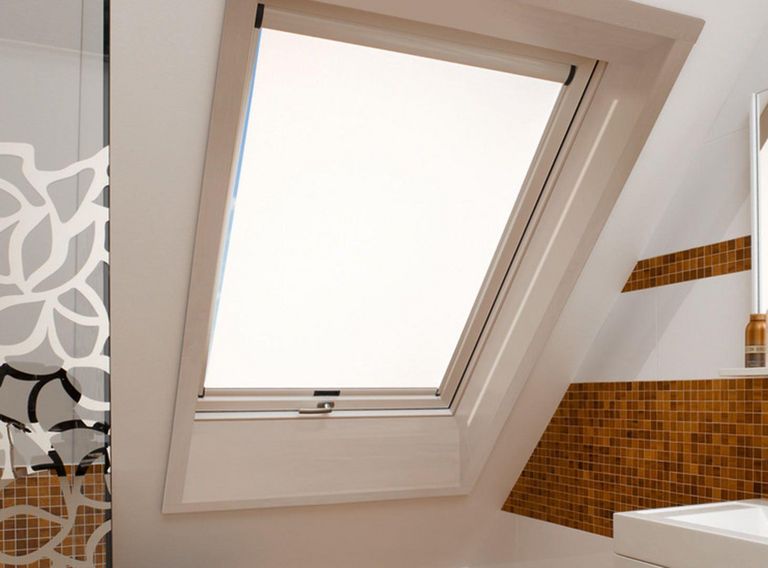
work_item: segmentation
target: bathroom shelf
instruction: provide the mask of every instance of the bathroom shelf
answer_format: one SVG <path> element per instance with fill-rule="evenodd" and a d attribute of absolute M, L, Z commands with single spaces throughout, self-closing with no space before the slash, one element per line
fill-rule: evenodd
<path fill-rule="evenodd" d="M 768 377 L 768 367 L 762 367 L 750 368 L 738 367 L 736 368 L 726 368 L 720 369 L 719 373 L 721 377 Z"/>

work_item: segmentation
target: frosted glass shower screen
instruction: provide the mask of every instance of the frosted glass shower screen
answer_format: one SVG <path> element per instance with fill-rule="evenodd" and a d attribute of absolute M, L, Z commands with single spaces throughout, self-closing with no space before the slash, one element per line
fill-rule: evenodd
<path fill-rule="evenodd" d="M 110 563 L 109 402 L 108 231 L 108 3 L 101 0 L 9 0 L 0 3 L 0 223 L 0 566 L 109 567 Z"/>
<path fill-rule="evenodd" d="M 271 29 L 261 31 L 231 226 L 205 382 L 210 388 L 437 388 L 442 381 L 560 93 L 563 83 Z"/>

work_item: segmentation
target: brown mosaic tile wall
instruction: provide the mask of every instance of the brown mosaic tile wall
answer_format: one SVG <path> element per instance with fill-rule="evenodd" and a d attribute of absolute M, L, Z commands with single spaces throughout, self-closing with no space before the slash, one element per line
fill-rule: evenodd
<path fill-rule="evenodd" d="M 646 259 L 638 261 L 621 292 L 628 292 L 698 279 L 722 275 L 751 269 L 751 236 L 745 236 L 739 238 Z"/>
<path fill-rule="evenodd" d="M 768 497 L 768 378 L 597 383 L 576 383 L 571 385 L 503 507 L 506 511 L 606 536 L 612 536 L 612 513 L 623 511 L 729 500 Z"/>
<path fill-rule="evenodd" d="M 35 507 L 56 517 L 55 522 L 35 514 L 18 514 L 0 522 L 0 551 L 4 554 L 16 558 L 35 553 L 64 529 L 64 523 L 70 522 L 71 511 L 67 506 L 65 493 L 78 492 L 94 502 L 103 503 L 105 499 L 104 465 L 93 464 L 85 476 L 74 477 L 75 466 L 67 466 L 67 478 L 59 477 L 53 472 L 41 472 L 17 479 L 5 486 L 0 486 L 0 510 L 18 505 Z M 87 561 L 86 544 L 89 538 L 106 520 L 107 510 L 80 505 L 77 509 L 72 527 L 54 550 L 65 557 L 81 561 Z M 103 538 L 97 545 L 93 558 L 93 568 L 104 568 L 108 565 L 106 543 Z M 24 561 L 2 566 L 21 566 L 31 568 L 51 568 L 52 562 L 45 558 L 40 560 Z"/>

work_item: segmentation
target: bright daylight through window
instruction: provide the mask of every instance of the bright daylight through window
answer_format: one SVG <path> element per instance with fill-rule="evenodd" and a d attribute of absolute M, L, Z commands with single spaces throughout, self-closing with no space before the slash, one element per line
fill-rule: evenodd
<path fill-rule="evenodd" d="M 563 87 L 562 82 L 271 29 L 261 29 L 228 239 L 225 249 L 205 380 L 206 389 L 379 389 L 440 388 Z"/>

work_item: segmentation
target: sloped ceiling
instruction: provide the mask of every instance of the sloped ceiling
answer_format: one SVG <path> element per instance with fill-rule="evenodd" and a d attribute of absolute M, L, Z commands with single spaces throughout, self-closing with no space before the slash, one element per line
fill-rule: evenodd
<path fill-rule="evenodd" d="M 720 368 L 738 365 L 743 356 L 742 333 L 750 306 L 751 272 L 744 272 L 724 278 L 707 279 L 695 285 L 670 286 L 636 294 L 623 294 L 617 299 L 576 375 L 579 381 L 712 377 L 717 376 Z M 641 256 L 645 258 L 750 234 L 750 174 L 748 109 L 751 93 L 768 88 L 768 33 L 763 33 L 751 53 L 737 71 L 739 75 L 703 139 L 692 140 L 695 154 L 687 166 L 682 182 L 665 204 L 665 210 Z M 691 349 L 693 340 L 698 348 Z M 633 321 L 631 329 L 625 324 Z"/>
<path fill-rule="evenodd" d="M 510 417 L 474 493 L 466 498 L 432 499 L 367 504 L 166 516 L 160 510 L 178 361 L 163 355 L 175 338 L 158 335 L 168 319 L 179 323 L 173 328 L 182 331 L 183 305 L 180 301 L 143 322 L 158 344 L 147 352 L 148 360 L 135 362 L 137 392 L 113 404 L 129 404 L 136 412 L 136 436 L 141 438 L 141 459 L 122 464 L 114 477 L 115 565 L 128 567 L 189 566 L 232 568 L 258 566 L 357 566 L 438 567 L 477 566 L 514 559 L 521 545 L 514 535 L 514 517 L 499 509 L 604 320 L 630 269 L 643 252 L 668 201 L 680 185 L 698 144 L 703 140 L 768 20 L 768 4 L 763 0 L 656 0 L 647 4 L 704 18 L 708 22 L 684 69 L 566 307 L 542 357 Z M 141 137 L 144 128 L 176 129 L 178 140 L 193 143 L 190 165 L 202 163 L 222 2 L 212 0 L 203 2 L 134 0 L 113 3 L 113 64 L 122 68 L 113 81 L 113 105 L 125 104 L 136 113 L 115 113 L 113 127 L 132 137 Z M 169 258 L 158 255 L 148 259 L 144 275 L 123 273 L 116 258 L 113 274 L 124 288 L 155 277 L 160 295 L 185 294 L 190 258 Z M 191 250 L 196 198 L 158 192 L 154 205 L 140 221 L 189 236 Z M 156 172 L 158 187 L 175 181 L 196 188 L 199 168 L 168 170 L 160 155 L 142 160 Z M 175 63 L 161 79 L 155 72 L 144 84 L 127 84 L 121 77 L 141 78 L 157 53 L 166 53 Z M 147 149 L 121 146 L 118 136 L 113 146 L 114 159 Z M 149 384 L 140 380 L 141 370 L 148 367 L 168 381 Z M 147 123 L 141 109 L 174 108 L 174 113 L 150 113 L 163 124 Z M 162 248 L 162 242 L 137 245 Z M 185 215 L 169 215 L 182 209 Z"/>

